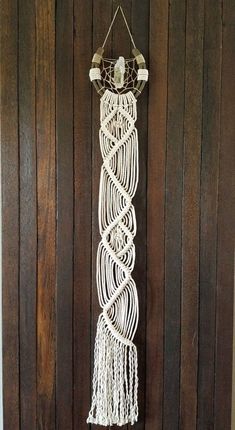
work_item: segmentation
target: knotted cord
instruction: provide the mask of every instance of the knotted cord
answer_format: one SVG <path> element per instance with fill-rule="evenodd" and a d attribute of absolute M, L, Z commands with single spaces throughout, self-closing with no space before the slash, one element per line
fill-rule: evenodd
<path fill-rule="evenodd" d="M 133 90 L 135 88 L 135 84 L 137 80 L 137 71 L 136 66 L 137 64 L 134 58 L 132 59 L 125 59 L 125 70 L 123 86 L 120 88 L 116 88 L 114 80 L 114 69 L 116 61 L 115 59 L 107 59 L 102 59 L 100 67 L 101 77 L 104 87 L 109 89 L 116 93 L 121 94 L 129 90 Z"/>
<path fill-rule="evenodd" d="M 114 15 L 103 44 L 93 55 L 92 64 L 89 75 L 98 94 L 102 95 L 100 102 L 100 129 L 99 134 L 100 146 L 103 162 L 101 168 L 99 194 L 99 209 L 98 214 L 101 239 L 97 250 L 96 273 L 96 278 L 99 302 L 102 311 L 98 319 L 95 345 L 91 408 L 87 419 L 88 423 L 107 426 L 133 424 L 138 420 L 138 370 L 137 349 L 133 342 L 137 327 L 139 316 L 139 309 L 136 285 L 132 277 L 132 273 L 135 262 L 135 246 L 133 242 L 136 232 L 136 220 L 135 211 L 132 201 L 136 191 L 139 176 L 138 153 L 138 136 L 135 124 L 137 116 L 136 99 L 143 89 L 148 78 L 148 73 L 143 55 L 136 47 L 122 8 L 119 6 Z M 123 17 L 132 42 L 134 59 L 126 59 L 120 56 L 118 60 L 103 58 L 104 48 L 119 9 Z"/>
<path fill-rule="evenodd" d="M 136 331 L 139 315 L 138 300 L 136 286 L 131 274 L 135 263 L 135 247 L 133 242 L 136 232 L 136 218 L 132 200 L 136 190 L 139 175 L 138 162 L 138 138 L 135 123 L 137 115 L 136 108 L 136 99 L 131 91 L 121 95 L 115 94 L 107 89 L 101 99 L 101 112 L 100 145 L 103 162 L 101 169 L 99 197 L 99 226 L 101 238 L 97 254 L 97 284 L 99 303 L 103 310 L 98 321 L 95 351 L 92 404 L 88 419 L 89 423 L 104 425 L 123 425 L 129 423 L 134 424 L 138 416 L 137 392 L 138 386 L 136 346 L 132 342 Z"/>

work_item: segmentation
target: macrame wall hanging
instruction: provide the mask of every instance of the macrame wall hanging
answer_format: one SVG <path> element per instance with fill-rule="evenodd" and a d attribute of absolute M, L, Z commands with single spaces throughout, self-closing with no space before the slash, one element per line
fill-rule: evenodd
<path fill-rule="evenodd" d="M 87 422 L 104 426 L 134 424 L 138 418 L 138 374 L 137 351 L 133 341 L 139 319 L 138 297 L 135 283 L 132 277 L 132 272 L 135 261 L 135 247 L 133 241 L 136 234 L 136 220 L 135 211 L 132 200 L 136 190 L 138 181 L 138 137 L 135 125 L 137 114 L 136 99 L 141 93 L 148 78 L 144 57 L 136 47 L 123 11 L 120 5 L 116 11 L 103 44 L 96 52 L 93 57 L 89 76 L 101 98 L 100 103 L 100 129 L 99 133 L 100 147 L 103 160 L 100 177 L 98 218 L 101 238 L 97 253 L 97 284 L 99 303 L 103 310 L 98 319 L 95 345 L 92 402 Z M 133 59 L 125 59 L 121 56 L 116 60 L 103 58 L 105 44 L 110 32 L 118 11 L 122 13 L 133 47 Z"/>

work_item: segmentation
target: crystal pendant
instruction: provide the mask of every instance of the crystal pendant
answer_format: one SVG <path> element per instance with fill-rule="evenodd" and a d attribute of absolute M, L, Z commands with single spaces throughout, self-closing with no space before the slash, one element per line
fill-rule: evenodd
<path fill-rule="evenodd" d="M 124 57 L 120 56 L 116 62 L 114 66 L 114 79 L 113 77 L 114 84 L 116 88 L 122 88 L 124 84 L 125 65 L 125 61 Z"/>

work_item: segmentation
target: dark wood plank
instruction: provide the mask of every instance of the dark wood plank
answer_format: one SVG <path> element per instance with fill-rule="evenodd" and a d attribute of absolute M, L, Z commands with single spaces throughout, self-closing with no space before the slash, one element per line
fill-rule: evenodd
<path fill-rule="evenodd" d="M 218 223 L 218 242 L 217 259 L 218 263 L 217 272 L 217 290 L 216 307 L 217 311 L 216 344 L 215 383 L 215 407 L 214 428 L 217 430 L 222 429 L 227 430 L 231 429 L 232 357 L 233 323 L 234 268 L 234 246 L 235 224 L 235 182 L 234 177 L 235 155 L 234 145 L 235 137 L 235 127 L 234 123 L 235 107 L 235 83 L 234 79 L 235 57 L 235 28 L 234 24 L 235 20 L 235 6 L 234 2 L 230 0 L 223 1 L 223 29 L 222 44 L 223 48 L 222 59 L 222 82 L 221 105 L 221 132 L 219 178 Z"/>
<path fill-rule="evenodd" d="M 164 419 L 163 426 L 164 430 L 173 429 L 177 429 L 179 420 L 180 382 L 180 331 L 181 283 L 181 233 L 183 166 L 183 130 L 184 108 L 184 73 L 185 51 L 185 3 L 180 1 L 170 3 L 169 18 L 168 87 L 167 144 L 166 173 L 166 199 L 165 222 L 165 335 L 164 342 L 165 346 L 164 355 Z"/>
<path fill-rule="evenodd" d="M 150 74 L 149 91 L 148 144 L 148 180 L 147 203 L 147 298 L 146 345 L 147 352 L 146 357 L 146 411 L 145 426 L 146 430 L 162 429 L 163 411 L 163 371 L 164 331 L 164 227 L 165 193 L 165 173 L 166 139 L 167 90 L 167 68 L 168 46 L 168 3 L 163 0 L 150 1 L 150 14 L 149 67 Z"/>
<path fill-rule="evenodd" d="M 56 322 L 56 346 L 56 427 L 60 430 L 72 430 L 73 426 L 73 4 L 72 0 L 66 2 L 58 0 L 56 10 L 56 118 L 57 192 L 57 261 Z"/>
<path fill-rule="evenodd" d="M 132 58 L 132 53 L 131 51 L 132 47 L 129 35 L 124 21 L 121 12 L 119 11 L 115 21 L 111 35 L 111 39 L 112 47 L 111 46 L 112 54 L 112 58 L 117 58 L 121 55 L 125 58 Z M 123 0 L 121 1 L 117 0 L 113 0 L 113 5 L 112 12 L 113 16 L 118 6 L 121 5 L 127 20 L 129 26 L 131 27 L 131 14 L 132 6 L 130 0 Z"/>
<path fill-rule="evenodd" d="M 104 429 L 86 424 L 91 398 L 91 382 L 97 318 L 101 310 L 98 303 L 96 281 L 96 252 L 100 238 L 98 226 L 98 196 L 101 159 L 99 140 L 100 100 L 89 81 L 88 74 L 93 53 L 102 42 L 117 6 L 121 4 L 132 29 L 136 44 L 145 56 L 150 69 L 150 81 L 138 101 L 138 115 L 140 178 L 134 202 L 137 218 L 135 279 L 140 301 L 140 320 L 135 340 L 139 355 L 139 421 L 134 427 L 139 430 L 206 429 L 227 430 L 231 428 L 233 299 L 234 254 L 233 248 L 235 203 L 234 198 L 234 151 L 235 129 L 232 119 L 235 114 L 234 70 L 235 66 L 234 37 L 235 4 L 230 0 L 157 1 L 101 0 L 83 2 L 2 0 L 1 45 L 2 49 L 1 80 L 1 127 L 3 246 L 3 347 L 4 428 L 8 430 Z M 105 49 L 105 57 L 131 56 L 131 44 L 122 17 L 119 13 Z"/>
<path fill-rule="evenodd" d="M 21 428 L 36 430 L 36 302 L 37 280 L 37 223 L 36 168 L 36 146 L 35 123 L 35 10 L 35 4 L 29 0 L 24 1 L 19 0 L 19 122 L 20 144 L 19 163 L 20 161 L 20 308 L 19 312 L 20 322 L 20 390 L 21 412 Z"/>
<path fill-rule="evenodd" d="M 204 12 L 203 1 L 188 0 L 187 5 L 186 29 L 185 86 L 185 107 L 184 130 L 184 170 L 182 207 L 182 284 L 181 325 L 181 366 L 180 383 L 180 421 L 179 428 L 196 430 L 197 420 L 197 370 L 198 348 L 198 309 L 199 287 L 199 230 L 200 208 L 200 183 L 202 106 L 203 48 Z"/>
<path fill-rule="evenodd" d="M 3 287 L 2 294 L 3 318 L 3 391 L 4 427 L 10 430 L 18 430 L 20 426 L 19 370 L 19 330 L 18 307 L 19 259 L 19 184 L 18 177 L 19 173 L 18 150 L 18 94 L 17 75 L 18 61 L 17 54 L 18 32 L 18 13 L 17 2 L 1 0 L 1 53 L 2 57 L 1 68 L 1 153 L 2 201 L 2 283 Z"/>
<path fill-rule="evenodd" d="M 56 212 L 55 207 L 56 203 L 55 176 L 55 57 L 55 31 L 54 27 L 55 19 L 54 1 L 42 1 L 36 1 L 36 39 L 37 43 L 36 58 L 36 86 L 37 106 L 36 110 L 37 150 L 38 231 L 38 278 L 37 311 L 37 429 L 55 430 L 55 285 L 56 279 L 55 260 Z"/>
<path fill-rule="evenodd" d="M 146 378 L 145 367 L 146 369 L 146 319 L 147 265 L 147 167 L 148 145 L 148 84 L 138 99 L 137 104 L 137 117 L 136 126 L 138 131 L 139 151 L 139 182 L 133 202 L 136 211 L 137 229 L 136 237 L 134 240 L 136 248 L 136 260 L 133 272 L 133 278 L 136 284 L 139 301 L 139 324 L 135 338 L 138 354 L 138 373 L 139 381 L 138 402 L 139 414 L 138 421 L 134 426 L 135 430 L 140 430 L 144 429 L 145 423 L 145 400 Z M 149 7 L 149 2 L 144 2 L 140 0 L 132 2 L 132 31 L 137 48 L 142 52 L 146 60 L 147 65 L 149 60 L 148 51 Z"/>
<path fill-rule="evenodd" d="M 90 369 L 91 343 L 91 291 L 92 287 L 91 278 L 91 203 L 92 199 L 91 188 L 91 177 L 92 173 L 91 158 L 91 88 L 91 84 L 88 75 L 92 57 L 92 2 L 88 0 L 81 10 L 81 3 L 74 2 L 74 429 L 86 430 L 91 427 L 86 424 L 86 421 L 90 406 L 90 394 L 91 390 Z"/>
<path fill-rule="evenodd" d="M 218 155 L 220 135 L 220 91 L 221 81 L 220 77 L 221 73 L 221 6 L 219 1 L 214 2 L 212 6 L 211 1 L 205 1 L 205 8 L 204 61 L 203 72 L 204 76 L 203 89 L 203 112 L 202 155 L 201 178 L 201 210 L 200 233 L 200 297 L 199 320 L 199 341 L 198 386 L 198 410 L 197 425 L 199 430 L 213 428 L 214 414 L 213 397 L 214 399 L 214 359 L 215 337 L 215 322 L 216 268 L 217 226 L 217 200 L 218 178 Z"/>
<path fill-rule="evenodd" d="M 94 354 L 94 343 L 96 332 L 97 319 L 101 311 L 98 301 L 96 278 L 96 261 L 97 249 L 100 238 L 98 223 L 98 204 L 99 184 L 100 172 L 102 161 L 100 150 L 99 139 L 100 110 L 100 98 L 93 88 L 92 97 L 92 280 L 91 325 L 92 330 L 91 345 L 91 379 L 93 374 Z M 107 0 L 96 0 L 93 4 L 93 43 L 92 52 L 94 53 L 103 42 L 112 18 L 112 5 L 110 1 L 107 5 Z M 111 45 L 112 39 L 109 37 L 105 46 L 105 51 L 104 56 L 108 58 L 112 55 Z M 103 426 L 90 425 L 93 430 L 99 429 L 102 430 Z"/>

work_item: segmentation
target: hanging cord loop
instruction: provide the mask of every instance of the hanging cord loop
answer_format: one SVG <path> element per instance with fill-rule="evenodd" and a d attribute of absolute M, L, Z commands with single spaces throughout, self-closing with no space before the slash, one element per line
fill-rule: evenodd
<path fill-rule="evenodd" d="M 131 40 L 133 47 L 132 51 L 133 55 L 138 67 L 137 81 L 133 89 L 133 93 L 136 98 L 140 95 L 148 79 L 148 70 L 146 69 L 146 65 L 144 57 L 141 53 L 136 47 L 132 34 L 129 27 L 123 10 L 121 6 L 119 5 L 116 10 L 108 30 L 102 46 L 98 48 L 93 56 L 92 61 L 91 68 L 89 74 L 90 80 L 92 81 L 97 93 L 101 96 L 103 95 L 107 87 L 105 85 L 105 81 L 102 77 L 102 66 L 104 50 L 105 45 L 108 38 L 117 15 L 119 10 L 121 11 L 123 18 Z"/>
<path fill-rule="evenodd" d="M 115 12 L 112 20 L 106 35 L 105 39 L 103 43 L 102 48 L 104 48 L 111 30 L 117 15 L 119 11 L 120 10 L 122 14 L 125 24 L 131 40 L 133 46 L 136 50 L 136 47 L 132 34 L 128 25 L 126 17 L 123 10 L 121 6 L 119 5 L 116 10 Z"/>

